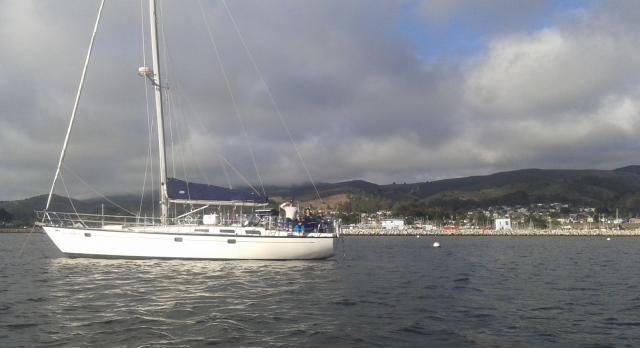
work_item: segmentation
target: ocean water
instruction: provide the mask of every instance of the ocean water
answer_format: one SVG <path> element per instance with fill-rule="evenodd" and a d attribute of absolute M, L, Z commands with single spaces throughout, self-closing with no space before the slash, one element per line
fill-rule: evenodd
<path fill-rule="evenodd" d="M 337 257 L 324 261 L 261 262 L 255 261 L 194 261 L 69 259 L 62 256 L 43 234 L 33 234 L 20 257 L 19 251 L 26 237 L 22 234 L 0 234 L 0 347 L 201 347 L 206 346 L 239 347 L 366 347 L 548 347 L 634 347 L 640 343 L 640 238 L 550 237 L 355 237 L 343 239 Z M 431 248 L 433 241 L 441 242 L 441 249 Z"/>

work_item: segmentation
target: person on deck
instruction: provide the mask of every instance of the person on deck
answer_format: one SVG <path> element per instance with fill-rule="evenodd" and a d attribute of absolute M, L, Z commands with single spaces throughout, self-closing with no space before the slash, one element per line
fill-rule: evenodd
<path fill-rule="evenodd" d="M 313 216 L 311 208 L 305 208 L 304 211 L 304 215 L 303 219 L 305 230 L 305 231 L 310 232 L 311 232 L 315 231 L 318 223 L 317 222 L 314 216 Z"/>
<path fill-rule="evenodd" d="M 284 210 L 285 216 L 285 225 L 288 231 L 292 227 L 294 219 L 296 216 L 298 211 L 298 207 L 294 206 L 294 202 L 295 201 L 291 200 L 288 202 L 286 202 L 280 205 L 280 209 Z"/>
<path fill-rule="evenodd" d="M 318 228 L 318 232 L 322 233 L 326 231 L 326 221 L 324 213 L 322 210 L 319 210 L 316 219 Z"/>
<path fill-rule="evenodd" d="M 300 236 L 304 236 L 305 228 L 305 226 L 302 219 L 299 214 L 297 217 L 294 225 L 293 228 L 294 235 Z"/>

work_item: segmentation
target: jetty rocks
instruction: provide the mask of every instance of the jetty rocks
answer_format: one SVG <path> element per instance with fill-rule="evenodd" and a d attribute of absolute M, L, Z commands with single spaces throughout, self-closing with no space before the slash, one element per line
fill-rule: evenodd
<path fill-rule="evenodd" d="M 354 229 L 342 229 L 341 234 L 347 236 L 640 236 L 640 229 L 619 230 L 617 229 L 590 229 L 586 230 L 570 229 L 555 229 L 551 230 L 531 229 L 505 230 L 460 229 L 453 231 L 445 230 L 393 229 L 352 228 Z"/>

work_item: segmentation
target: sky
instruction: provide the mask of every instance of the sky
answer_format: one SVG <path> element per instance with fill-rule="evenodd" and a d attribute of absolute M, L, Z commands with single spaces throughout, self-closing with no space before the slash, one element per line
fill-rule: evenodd
<path fill-rule="evenodd" d="M 420 182 L 527 168 L 564 169 L 611 169 L 640 162 L 640 1 L 536 0 L 422 0 L 400 1 L 343 0 L 226 0 L 178 1 L 160 1 L 162 66 L 165 89 L 165 123 L 169 176 L 226 186 L 294 185 L 312 180 L 317 183 L 361 179 L 380 184 Z M 14 200 L 49 192 L 98 9 L 99 1 L 0 0 L 0 200 Z M 77 197 L 136 192 L 157 186 L 157 140 L 148 133 L 153 111 L 152 90 L 137 74 L 138 67 L 150 64 L 146 1 L 110 0 L 106 3 L 64 167 L 55 193 Z"/>

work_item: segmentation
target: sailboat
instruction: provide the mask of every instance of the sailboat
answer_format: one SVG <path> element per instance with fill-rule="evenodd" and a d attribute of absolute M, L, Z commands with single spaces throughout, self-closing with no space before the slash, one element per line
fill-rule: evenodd
<path fill-rule="evenodd" d="M 327 219 L 317 224 L 314 228 L 303 233 L 295 233 L 281 223 L 267 207 L 268 199 L 262 195 L 206 184 L 194 183 L 167 177 L 165 146 L 163 106 L 163 87 L 160 72 L 156 7 L 156 0 L 149 0 L 150 28 L 153 68 L 141 67 L 138 72 L 142 76 L 151 80 L 155 91 L 156 125 L 158 143 L 160 211 L 160 217 L 156 219 L 137 216 L 123 216 L 55 212 L 50 210 L 52 196 L 60 173 L 73 126 L 90 55 L 104 5 L 104 0 L 100 6 L 68 128 L 45 209 L 37 213 L 38 224 L 61 252 L 72 257 L 125 258 L 166 258 L 223 260 L 236 259 L 281 260 L 324 259 L 334 255 L 340 228 L 339 221 Z M 177 216 L 169 217 L 170 205 L 179 205 L 189 211 Z"/>

